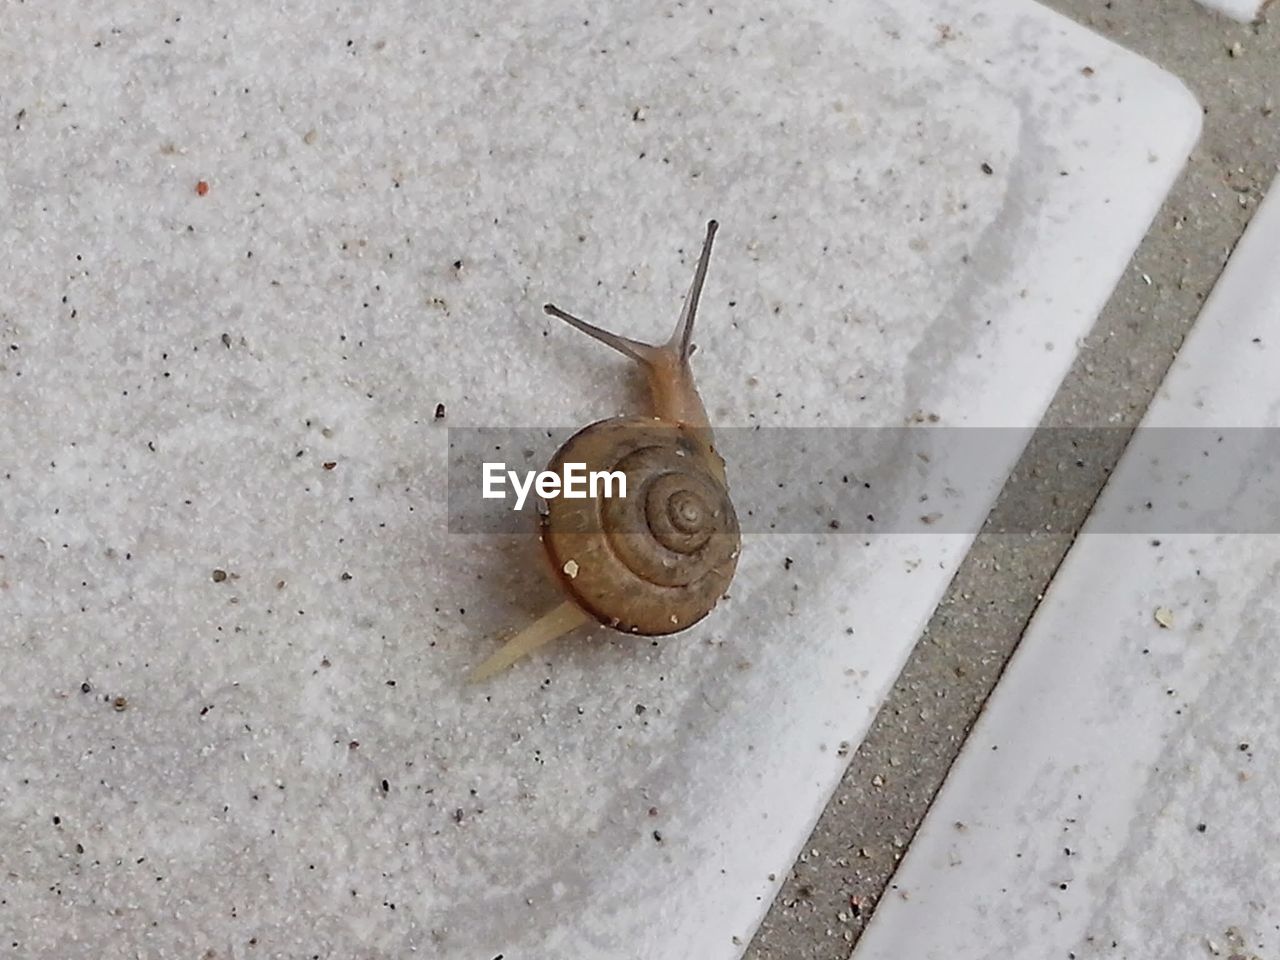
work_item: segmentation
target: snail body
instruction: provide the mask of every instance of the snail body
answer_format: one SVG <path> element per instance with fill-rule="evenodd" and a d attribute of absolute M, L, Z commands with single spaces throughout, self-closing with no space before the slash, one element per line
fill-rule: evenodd
<path fill-rule="evenodd" d="M 551 498 L 539 518 L 539 534 L 551 571 L 567 600 L 519 632 L 471 674 L 472 681 L 491 676 L 535 649 L 593 620 L 618 631 L 647 636 L 665 635 L 684 630 L 709 614 L 733 579 L 740 547 L 739 525 L 727 487 L 724 462 L 716 450 L 706 411 L 695 385 L 689 362 L 693 349 L 691 335 L 717 225 L 710 220 L 692 284 L 671 338 L 664 344 L 648 344 L 611 333 L 547 304 L 544 310 L 642 365 L 652 396 L 652 415 L 615 417 L 589 424 L 566 441 L 551 459 L 547 469 L 562 474 L 565 463 L 584 464 L 588 471 L 608 471 L 625 475 L 626 497 Z"/>

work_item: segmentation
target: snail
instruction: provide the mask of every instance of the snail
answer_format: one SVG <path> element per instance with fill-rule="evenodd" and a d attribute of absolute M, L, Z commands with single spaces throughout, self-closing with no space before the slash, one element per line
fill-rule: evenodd
<path fill-rule="evenodd" d="M 493 675 L 540 647 L 592 621 L 624 633 L 656 637 L 681 631 L 704 619 L 727 590 L 735 572 L 741 541 L 737 517 L 728 492 L 724 462 L 715 448 L 706 411 L 694 383 L 690 363 L 693 326 L 718 224 L 709 221 L 694 277 L 671 339 L 662 344 L 647 344 L 606 331 L 546 303 L 544 310 L 641 365 L 652 395 L 652 416 L 620 416 L 595 422 L 576 432 L 552 457 L 547 470 L 560 474 L 566 464 L 584 464 L 587 471 L 618 471 L 625 476 L 625 497 L 549 498 L 539 512 L 539 537 L 553 577 L 567 599 L 521 631 L 469 674 L 472 683 Z"/>

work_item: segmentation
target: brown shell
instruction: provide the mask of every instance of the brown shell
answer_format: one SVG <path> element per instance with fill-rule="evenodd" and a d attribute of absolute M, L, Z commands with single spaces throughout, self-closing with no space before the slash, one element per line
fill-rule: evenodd
<path fill-rule="evenodd" d="M 556 453 L 547 468 L 563 476 L 565 463 L 583 464 L 586 471 L 618 471 L 626 475 L 626 496 L 573 499 L 560 496 L 547 501 L 541 520 L 541 536 L 553 571 L 567 593 L 591 616 L 614 629 L 644 635 L 667 635 L 691 626 L 708 614 L 726 591 L 735 572 L 740 545 L 739 523 L 723 482 L 723 464 L 707 443 L 708 433 L 682 424 L 645 417 L 621 417 L 590 424 L 568 440 Z"/>

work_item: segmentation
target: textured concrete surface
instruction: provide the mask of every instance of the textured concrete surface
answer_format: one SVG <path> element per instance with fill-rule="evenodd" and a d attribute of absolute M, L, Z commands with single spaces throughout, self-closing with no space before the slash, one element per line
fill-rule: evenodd
<path fill-rule="evenodd" d="M 746 956 L 756 960 L 844 960 L 874 907 L 1022 631 L 1122 449 L 1122 437 L 1098 434 L 1099 444 L 1065 460 L 1053 442 L 1033 442 L 1001 499 L 1005 509 L 1051 485 L 1057 506 L 1038 536 L 985 533 L 975 544 L 879 716 Z M 1189 85 L 1206 110 L 1202 136 L 1190 163 L 1056 397 L 1045 423 L 1064 425 L 1134 425 L 1145 410 L 1175 352 L 1280 163 L 1280 35 L 1276 23 L 1237 24 L 1187 0 L 1160 5 L 1158 16 L 1141 0 L 1055 0 L 1050 5 L 1173 71 Z M 999 504 L 989 526 L 1000 529 Z"/>
<path fill-rule="evenodd" d="M 702 221 L 724 210 L 751 210 L 750 225 L 724 229 L 705 304 L 697 373 L 715 418 L 748 424 L 903 423 L 927 409 L 960 423 L 1034 424 L 1182 162 L 1200 118 L 1183 88 L 1168 75 L 1032 5 L 1003 4 L 1001 16 L 943 0 L 841 6 L 806 0 L 779 17 L 774 4 L 568 17 L 539 2 L 426 11 L 418 6 L 224 8 L 169 14 L 128 5 L 14 7 L 0 42 L 9 83 L 0 241 L 6 253 L 0 483 L 4 682 L 0 689 L 0 944 L 63 960 L 112 947 L 156 957 L 370 955 L 656 957 L 735 955 L 846 762 L 839 743 L 858 740 L 964 552 L 965 538 L 820 536 L 748 546 L 730 599 L 698 634 L 651 645 L 616 636 L 560 645 L 480 690 L 459 682 L 498 633 L 557 602 L 530 537 L 451 538 L 443 511 L 449 424 L 583 423 L 628 405 L 625 368 L 536 312 L 550 298 L 643 337 L 670 328 Z M 980 519 L 1014 457 L 989 465 Z"/>

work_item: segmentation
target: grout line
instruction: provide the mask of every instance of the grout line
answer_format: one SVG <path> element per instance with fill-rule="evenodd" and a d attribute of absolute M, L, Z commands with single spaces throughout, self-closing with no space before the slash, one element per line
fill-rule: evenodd
<path fill-rule="evenodd" d="M 880 897 L 891 893 L 895 867 L 914 834 L 1125 446 L 1128 431 L 1101 431 L 1096 449 L 1055 451 L 1044 431 L 1035 434 L 840 783 L 745 956 L 747 960 L 846 960 Z M 1280 28 L 1272 24 L 1241 25 L 1186 1 L 1158 18 L 1128 0 L 1052 0 L 1048 5 L 1172 71 L 1192 89 L 1207 113 L 1199 143 L 1053 400 L 1042 425 L 1093 424 L 1134 427 L 1144 413 L 1211 288 L 1280 162 L 1280 113 L 1280 65 Z M 1043 534 L 998 534 L 1001 511 L 1029 497 L 1053 504 Z"/>

